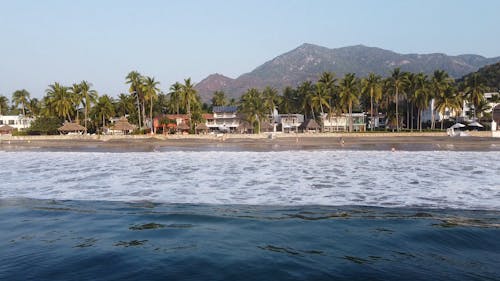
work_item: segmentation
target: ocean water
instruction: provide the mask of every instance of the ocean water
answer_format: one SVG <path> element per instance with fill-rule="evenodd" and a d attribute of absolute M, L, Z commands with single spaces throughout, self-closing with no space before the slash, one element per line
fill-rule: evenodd
<path fill-rule="evenodd" d="M 404 151 L 362 151 L 311 150 L 269 152 L 235 151 L 173 151 L 124 153 L 74 152 L 0 152 L 0 280 L 459 280 L 500 280 L 500 152 Z"/>

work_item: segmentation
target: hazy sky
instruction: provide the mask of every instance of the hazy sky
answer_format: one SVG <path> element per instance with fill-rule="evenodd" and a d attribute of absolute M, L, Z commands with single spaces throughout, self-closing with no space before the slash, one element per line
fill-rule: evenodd
<path fill-rule="evenodd" d="M 90 81 L 99 93 L 115 96 L 128 90 L 124 78 L 132 69 L 161 81 L 161 89 L 167 91 L 172 83 L 190 76 L 196 82 L 215 72 L 234 78 L 285 52 L 289 51 L 306 42 L 333 48 L 359 44 L 387 49 L 402 53 L 423 53 L 440 52 L 452 55 L 472 53 L 489 57 L 500 56 L 500 0 L 441 0 L 364 0 L 335 1 L 305 0 L 300 1 L 286 0 L 221 0 L 143 1 L 42 0 L 0 0 L 0 93 L 10 98 L 13 91 L 25 88 L 35 97 L 42 97 L 48 84 L 59 82 L 67 85 L 84 80 Z"/>

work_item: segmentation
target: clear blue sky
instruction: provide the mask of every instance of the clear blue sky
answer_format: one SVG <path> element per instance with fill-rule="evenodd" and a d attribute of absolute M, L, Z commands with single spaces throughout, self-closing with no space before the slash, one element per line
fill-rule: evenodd
<path fill-rule="evenodd" d="M 13 91 L 25 88 L 35 97 L 42 97 L 48 84 L 59 82 L 67 85 L 84 80 L 90 81 L 100 93 L 114 96 L 127 91 L 124 78 L 129 71 L 136 70 L 144 75 L 153 76 L 161 82 L 161 89 L 166 91 L 173 82 L 189 77 L 198 82 L 210 74 L 217 72 L 234 78 L 253 69 L 263 63 L 306 42 L 333 48 L 359 44 L 387 49 L 402 53 L 425 53 L 438 52 L 452 55 L 472 53 L 489 57 L 500 56 L 500 1 L 496 0 L 364 0 L 337 1 L 331 0 L 245 0 L 171 0 L 167 1 L 89 0 L 0 0 L 0 93 L 10 98 Z"/>

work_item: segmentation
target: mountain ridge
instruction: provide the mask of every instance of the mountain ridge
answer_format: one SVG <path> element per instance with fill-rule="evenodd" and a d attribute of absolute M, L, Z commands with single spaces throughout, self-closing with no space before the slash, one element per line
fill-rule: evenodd
<path fill-rule="evenodd" d="M 402 54 L 377 47 L 370 47 L 361 44 L 336 48 L 330 48 L 308 43 L 303 43 L 297 47 L 259 65 L 251 71 L 243 74 L 234 79 L 220 74 L 211 74 L 197 84 L 196 87 L 203 101 L 209 101 L 214 91 L 223 90 L 228 98 L 238 98 L 248 89 L 253 87 L 258 88 L 269 86 L 281 89 L 287 86 L 295 87 L 300 83 L 307 80 L 316 81 L 323 71 L 330 71 L 335 73 L 337 77 L 341 77 L 346 73 L 355 73 L 360 78 L 372 72 L 382 76 L 388 76 L 391 70 L 399 66 L 402 71 L 419 72 L 430 74 L 435 70 L 440 69 L 447 71 L 451 77 L 459 78 L 480 68 L 500 61 L 500 57 L 487 58 L 480 55 L 466 54 L 451 56 L 441 53 L 420 54 L 416 53 L 408 54 Z"/>

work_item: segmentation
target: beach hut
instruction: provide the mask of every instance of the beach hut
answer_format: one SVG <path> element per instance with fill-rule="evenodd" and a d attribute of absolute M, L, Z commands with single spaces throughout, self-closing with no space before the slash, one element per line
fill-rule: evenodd
<path fill-rule="evenodd" d="M 248 123 L 250 122 L 245 121 L 241 120 L 243 121 L 240 121 L 238 128 L 237 126 L 237 131 L 242 134 L 247 133 L 248 133 L 253 130 L 252 126 Z"/>
<path fill-rule="evenodd" d="M 319 131 L 321 127 L 318 124 L 314 119 L 309 119 L 305 121 L 300 127 L 301 128 L 303 132 L 317 132 Z"/>
<path fill-rule="evenodd" d="M 113 133 L 116 133 L 125 135 L 131 133 L 137 127 L 129 123 L 127 118 L 126 117 L 122 117 L 117 121 L 116 121 L 114 125 L 110 128 Z"/>
<path fill-rule="evenodd" d="M 188 132 L 190 128 L 186 123 L 181 123 L 177 126 L 177 130 L 180 132 L 185 133 L 183 132 Z"/>
<path fill-rule="evenodd" d="M 12 133 L 15 129 L 15 128 L 8 125 L 2 125 L 4 126 L 0 126 L 0 135 L 3 135 L 12 134 Z"/>
<path fill-rule="evenodd" d="M 59 127 L 58 130 L 61 134 L 81 134 L 86 131 L 86 128 L 83 126 L 75 122 L 66 122 L 62 125 L 64 126 Z"/>
<path fill-rule="evenodd" d="M 198 134 L 201 133 L 207 133 L 209 129 L 207 125 L 203 123 L 201 123 L 197 125 L 195 129 Z"/>

